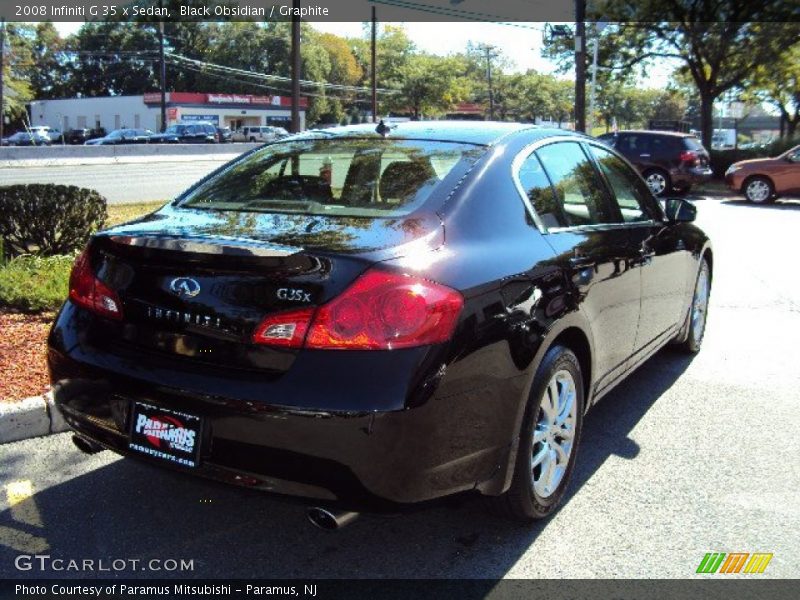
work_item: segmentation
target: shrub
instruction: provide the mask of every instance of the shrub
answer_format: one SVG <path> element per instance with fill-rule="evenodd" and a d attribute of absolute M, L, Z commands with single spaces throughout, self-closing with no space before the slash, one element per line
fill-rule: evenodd
<path fill-rule="evenodd" d="M 15 258 L 0 266 L 0 307 L 7 307 L 27 312 L 37 312 L 58 309 L 68 295 L 69 276 L 75 255 L 40 257 L 27 255 Z"/>
<path fill-rule="evenodd" d="M 755 158 L 774 157 L 781 154 L 790 148 L 800 144 L 800 139 L 796 138 L 790 139 L 786 138 L 758 148 L 714 150 L 709 151 L 711 163 L 714 178 L 723 178 L 725 173 L 730 165 L 738 161 Z"/>
<path fill-rule="evenodd" d="M 95 191 L 74 186 L 47 184 L 26 184 L 0 187 L 0 237 L 4 238 L 5 254 L 12 257 L 27 254 L 46 256 L 72 253 L 82 248 L 92 233 L 102 227 L 107 217 L 106 199 Z"/>

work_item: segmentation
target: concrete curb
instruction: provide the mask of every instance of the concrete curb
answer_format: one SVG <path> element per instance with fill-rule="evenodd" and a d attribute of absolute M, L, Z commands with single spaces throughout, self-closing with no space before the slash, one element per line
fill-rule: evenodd
<path fill-rule="evenodd" d="M 0 403 L 0 444 L 62 432 L 68 430 L 68 426 L 54 404 L 52 392 L 39 396 L 33 396 L 18 402 L 6 403 Z"/>

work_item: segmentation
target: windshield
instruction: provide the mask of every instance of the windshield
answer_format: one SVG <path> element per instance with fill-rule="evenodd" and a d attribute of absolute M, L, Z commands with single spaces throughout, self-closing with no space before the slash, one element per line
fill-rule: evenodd
<path fill-rule="evenodd" d="M 168 127 L 165 131 L 165 133 L 170 134 L 176 134 L 180 135 L 184 133 L 185 129 L 185 126 L 173 125 Z"/>
<path fill-rule="evenodd" d="M 271 144 L 245 157 L 188 193 L 179 205 L 186 207 L 225 210 L 277 212 L 323 215 L 392 217 L 405 215 L 420 207 L 449 172 L 458 166 L 463 167 L 473 163 L 484 147 L 467 144 L 411 140 L 350 139 L 309 139 Z"/>

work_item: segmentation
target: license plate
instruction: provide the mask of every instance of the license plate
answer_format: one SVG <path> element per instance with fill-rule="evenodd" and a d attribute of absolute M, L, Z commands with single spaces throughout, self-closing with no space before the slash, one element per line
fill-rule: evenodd
<path fill-rule="evenodd" d="M 197 467 L 198 463 L 202 421 L 200 417 L 139 402 L 134 402 L 130 436 L 129 449 L 139 453 L 187 467 Z"/>

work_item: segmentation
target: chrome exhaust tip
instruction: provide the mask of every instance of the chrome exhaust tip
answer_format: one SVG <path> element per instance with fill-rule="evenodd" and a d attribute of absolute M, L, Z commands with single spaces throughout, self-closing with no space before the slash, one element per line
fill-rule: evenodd
<path fill-rule="evenodd" d="M 72 442 L 78 449 L 87 454 L 92 455 L 104 450 L 105 448 L 86 439 L 78 435 L 72 435 Z"/>
<path fill-rule="evenodd" d="M 351 523 L 357 519 L 359 515 L 357 512 L 335 511 L 319 507 L 307 508 L 306 516 L 312 524 L 321 529 L 330 531 L 339 529 Z"/>

